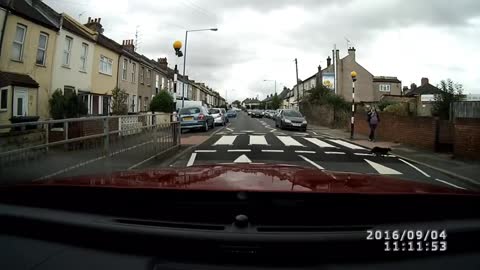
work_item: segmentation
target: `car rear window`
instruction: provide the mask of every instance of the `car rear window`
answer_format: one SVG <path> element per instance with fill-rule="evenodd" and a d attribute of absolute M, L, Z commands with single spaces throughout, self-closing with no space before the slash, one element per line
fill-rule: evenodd
<path fill-rule="evenodd" d="M 217 109 L 210 109 L 209 113 L 212 114 L 217 114 L 221 112 Z"/>
<path fill-rule="evenodd" d="M 196 114 L 200 113 L 200 108 L 194 107 L 190 107 L 192 108 L 182 108 L 179 112 L 179 114 Z"/>

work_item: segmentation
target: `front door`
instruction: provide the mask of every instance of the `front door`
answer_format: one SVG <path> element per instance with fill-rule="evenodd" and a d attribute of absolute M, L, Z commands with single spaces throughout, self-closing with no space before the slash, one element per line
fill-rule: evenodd
<path fill-rule="evenodd" d="M 15 88 L 14 92 L 13 109 L 13 116 L 27 116 L 28 114 L 28 91 L 25 89 L 19 88 Z"/>

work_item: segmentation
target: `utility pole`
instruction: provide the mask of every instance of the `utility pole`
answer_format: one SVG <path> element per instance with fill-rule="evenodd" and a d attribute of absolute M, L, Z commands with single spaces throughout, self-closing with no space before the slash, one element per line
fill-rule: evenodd
<path fill-rule="evenodd" d="M 352 103 L 351 126 L 351 130 L 350 139 L 354 140 L 354 131 L 355 113 L 355 83 L 357 79 L 357 73 L 354 71 L 351 72 L 352 84 Z"/>
<path fill-rule="evenodd" d="M 297 98 L 297 104 L 300 105 L 298 104 L 299 100 L 299 92 L 298 81 L 299 83 L 298 74 L 298 63 L 297 58 L 295 58 L 296 74 L 296 82 Z"/>

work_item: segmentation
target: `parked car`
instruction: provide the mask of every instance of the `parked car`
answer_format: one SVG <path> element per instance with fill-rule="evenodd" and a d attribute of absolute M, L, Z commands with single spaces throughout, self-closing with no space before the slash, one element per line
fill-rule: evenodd
<path fill-rule="evenodd" d="M 252 110 L 247 110 L 247 114 L 250 115 L 251 115 Z"/>
<path fill-rule="evenodd" d="M 277 115 L 276 122 L 276 127 L 280 127 L 281 129 L 292 128 L 299 129 L 302 131 L 306 131 L 307 127 L 307 122 L 304 116 L 299 112 L 295 110 L 283 110 Z"/>
<path fill-rule="evenodd" d="M 196 106 L 192 107 L 188 107 L 180 109 L 178 115 L 180 122 L 182 131 L 186 129 L 202 129 L 207 132 L 209 128 L 214 128 L 214 119 L 209 113 L 206 107 L 202 106 Z"/>
<path fill-rule="evenodd" d="M 263 116 L 262 111 L 258 110 L 253 110 L 251 114 L 252 118 L 263 118 Z"/>
<path fill-rule="evenodd" d="M 237 116 L 237 111 L 234 109 L 227 111 L 227 117 L 230 118 L 236 118 Z"/>
<path fill-rule="evenodd" d="M 229 123 L 230 120 L 229 119 L 227 115 L 227 113 L 226 109 L 222 108 L 220 109 L 225 119 L 225 122 L 228 123 Z"/>
<path fill-rule="evenodd" d="M 227 123 L 226 118 L 226 114 L 224 113 L 224 109 L 218 108 L 211 108 L 209 111 L 209 112 L 214 119 L 214 124 L 218 124 L 223 126 Z"/>
<path fill-rule="evenodd" d="M 282 109 L 278 109 L 274 111 L 273 114 L 272 119 L 276 121 L 278 116 L 279 116 L 279 114 L 284 110 Z"/>

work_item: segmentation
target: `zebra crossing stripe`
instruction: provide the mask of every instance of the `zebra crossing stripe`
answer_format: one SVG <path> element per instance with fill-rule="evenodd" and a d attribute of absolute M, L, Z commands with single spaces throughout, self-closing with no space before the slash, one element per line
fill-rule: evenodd
<path fill-rule="evenodd" d="M 362 150 L 366 150 L 366 148 L 361 147 L 357 145 L 346 142 L 342 140 L 335 139 L 331 139 L 328 141 L 330 141 L 343 146 L 351 149 Z"/>
<path fill-rule="evenodd" d="M 265 136 L 260 136 L 250 135 L 249 138 L 249 145 L 268 145 L 267 140 L 266 142 Z"/>
<path fill-rule="evenodd" d="M 363 159 L 370 165 L 380 174 L 397 175 L 402 174 L 402 173 L 393 169 L 380 164 L 369 160 L 367 159 Z"/>
<path fill-rule="evenodd" d="M 324 168 L 311 160 L 307 158 L 302 155 L 299 155 L 299 157 L 300 157 L 315 167 L 320 170 L 324 170 Z"/>
<path fill-rule="evenodd" d="M 277 136 L 278 139 L 286 146 L 297 146 L 304 147 L 304 145 L 303 145 L 294 139 L 290 136 Z"/>
<path fill-rule="evenodd" d="M 222 136 L 219 140 L 214 143 L 214 146 L 219 145 L 233 145 L 233 143 L 235 140 L 237 136 L 233 135 L 235 136 Z"/>
<path fill-rule="evenodd" d="M 320 140 L 316 138 L 303 138 L 306 140 L 322 148 L 327 148 L 325 147 L 334 148 L 339 148 L 337 147 Z"/>

